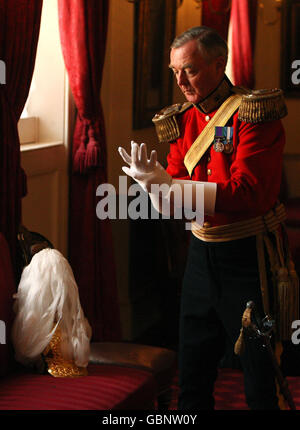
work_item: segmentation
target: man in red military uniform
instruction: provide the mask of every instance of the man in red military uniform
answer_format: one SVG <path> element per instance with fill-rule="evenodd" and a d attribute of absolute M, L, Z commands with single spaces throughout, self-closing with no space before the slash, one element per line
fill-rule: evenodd
<path fill-rule="evenodd" d="M 225 224 L 263 214 L 273 207 L 278 197 L 280 186 L 282 162 L 282 154 L 284 143 L 284 131 L 280 121 L 254 124 L 243 122 L 238 119 L 238 112 L 235 112 L 230 121 L 230 125 L 233 129 L 232 150 L 216 151 L 214 144 L 209 148 L 194 169 L 191 178 L 197 181 L 214 182 L 218 184 L 216 200 L 215 215 L 206 219 L 213 225 Z M 178 119 L 181 132 L 179 138 L 170 144 L 170 152 L 168 156 L 168 172 L 173 178 L 190 179 L 189 174 L 184 164 L 184 156 L 203 129 L 213 117 L 217 109 L 218 103 L 211 112 L 201 112 L 201 102 L 197 107 L 193 106 L 183 113 Z M 228 82 L 228 94 L 230 91 L 230 87 Z"/>
<path fill-rule="evenodd" d="M 262 296 L 262 279 L 258 256 L 258 238 L 264 223 L 264 216 L 275 206 L 280 189 L 283 149 L 285 141 L 283 128 L 280 119 L 286 113 L 280 92 L 252 92 L 232 86 L 225 74 L 227 58 L 227 45 L 214 30 L 203 27 L 195 27 L 178 36 L 171 46 L 170 65 L 179 86 L 188 101 L 182 105 L 175 105 L 157 114 L 154 119 L 160 141 L 170 142 L 167 171 L 158 163 L 154 152 L 148 160 L 144 145 L 132 144 L 131 157 L 122 147 L 119 152 L 128 166 L 122 169 L 149 191 L 152 184 L 165 182 L 169 184 L 186 180 L 216 184 L 215 205 L 213 214 L 204 207 L 205 221 L 203 226 L 193 224 L 190 248 L 183 284 L 181 301 L 179 351 L 179 380 L 180 386 L 179 409 L 214 409 L 213 391 L 219 361 L 224 352 L 227 337 L 233 346 L 239 335 L 243 311 L 247 302 L 253 299 L 261 315 L 270 310 L 274 301 L 272 291 L 267 293 L 267 298 Z M 250 409 L 278 409 L 274 372 L 266 352 L 255 339 L 247 339 L 246 351 L 241 358 L 245 380 L 245 394 Z M 271 277 L 270 267 L 266 261 L 264 274 L 266 283 Z M 161 203 L 150 193 L 152 203 L 160 209 Z"/>

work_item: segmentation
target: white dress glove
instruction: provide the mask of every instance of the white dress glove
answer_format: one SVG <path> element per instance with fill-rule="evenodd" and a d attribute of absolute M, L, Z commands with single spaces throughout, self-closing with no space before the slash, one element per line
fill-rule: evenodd
<path fill-rule="evenodd" d="M 118 150 L 122 158 L 130 167 L 125 166 L 121 168 L 126 174 L 134 179 L 138 183 L 139 183 L 146 192 L 151 193 L 151 186 L 156 185 L 160 186 L 166 183 L 165 194 L 168 192 L 172 182 L 172 178 L 161 165 L 157 160 L 157 152 L 153 149 L 148 160 L 147 147 L 144 142 L 140 146 L 136 143 L 132 141 L 131 144 L 131 156 L 127 153 L 125 149 L 120 146 Z M 160 189 L 163 190 L 164 186 Z"/>
<path fill-rule="evenodd" d="M 170 203 L 172 207 L 171 212 L 175 210 L 177 198 L 173 196 L 178 192 L 180 196 L 180 207 L 184 207 L 189 210 L 194 210 L 199 190 L 198 185 L 202 184 L 204 188 L 204 203 L 195 207 L 208 215 L 213 215 L 215 209 L 216 191 L 217 185 L 213 183 L 185 180 L 172 179 L 172 178 L 157 160 L 157 153 L 155 150 L 151 152 L 149 160 L 147 154 L 147 147 L 143 142 L 140 146 L 131 140 L 131 155 L 128 154 L 124 148 L 120 147 L 118 150 L 122 158 L 129 167 L 125 166 L 121 168 L 126 174 L 134 179 L 145 191 L 149 193 L 150 198 L 155 209 L 163 214 L 169 215 Z M 192 185 L 192 191 L 188 196 L 185 192 L 185 185 Z"/>

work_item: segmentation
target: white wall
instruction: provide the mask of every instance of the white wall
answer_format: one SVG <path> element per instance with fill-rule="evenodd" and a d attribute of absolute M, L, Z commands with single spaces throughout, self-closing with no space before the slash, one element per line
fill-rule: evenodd
<path fill-rule="evenodd" d="M 32 83 L 28 99 L 25 108 L 27 116 L 39 117 L 39 125 L 38 140 L 41 142 L 63 141 L 64 137 L 65 91 L 65 69 L 61 49 L 58 24 L 58 9 L 56 0 L 44 0 L 43 5 L 41 21 L 40 34 L 38 43 L 36 60 Z"/>
<path fill-rule="evenodd" d="M 264 0 L 264 9 L 258 7 L 257 24 L 257 29 L 255 53 L 256 88 L 280 88 L 281 51 L 284 47 L 281 48 L 281 39 L 282 35 L 281 20 L 281 11 L 275 8 L 276 3 L 272 0 Z M 300 123 L 299 119 L 300 103 L 300 98 L 290 97 L 286 97 L 286 102 L 288 110 L 288 116 L 283 119 L 283 123 L 286 134 L 286 143 L 284 159 L 285 174 L 286 174 L 290 197 L 300 197 L 300 191 Z M 266 22 L 275 22 L 269 26 Z"/>
<path fill-rule="evenodd" d="M 44 0 L 43 5 L 40 34 L 32 86 L 23 116 L 37 117 L 38 130 L 35 136 L 36 141 L 32 143 L 21 145 L 21 164 L 27 175 L 28 194 L 22 201 L 23 224 L 29 229 L 44 235 L 52 242 L 54 246 L 67 256 L 68 208 L 68 150 L 69 146 L 68 135 L 68 106 L 69 94 L 59 36 L 57 0 Z M 34 123 L 29 120 L 27 124 L 26 135 L 29 135 Z M 22 118 L 18 127 L 22 130 Z"/>

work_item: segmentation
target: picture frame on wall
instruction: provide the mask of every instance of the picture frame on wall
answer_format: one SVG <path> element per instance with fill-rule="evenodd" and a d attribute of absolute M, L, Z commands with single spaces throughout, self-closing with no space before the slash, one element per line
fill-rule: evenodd
<path fill-rule="evenodd" d="M 139 0 L 134 2 L 135 12 L 135 23 L 134 27 L 135 31 L 134 50 L 134 81 L 133 86 L 134 90 L 133 111 L 133 129 L 139 129 L 153 126 L 152 119 L 155 114 L 164 107 L 172 104 L 172 94 L 173 82 L 172 73 L 169 67 L 169 52 L 170 46 L 175 36 L 177 0 Z"/>

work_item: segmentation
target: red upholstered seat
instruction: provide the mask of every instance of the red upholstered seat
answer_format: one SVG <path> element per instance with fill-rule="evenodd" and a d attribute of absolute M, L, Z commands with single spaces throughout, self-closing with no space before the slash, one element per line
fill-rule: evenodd
<path fill-rule="evenodd" d="M 128 368 L 106 365 L 88 365 L 88 376 L 76 378 L 55 378 L 50 375 L 41 375 L 29 373 L 16 374 L 0 379 L 0 410 L 95 410 L 128 409 L 142 410 L 153 409 L 156 392 L 156 384 L 154 378 L 149 372 L 140 369 Z"/>
<path fill-rule="evenodd" d="M 158 409 L 168 409 L 172 394 L 171 386 L 172 380 L 175 374 L 176 366 L 176 354 L 174 351 L 164 348 L 146 345 L 122 342 L 91 342 L 90 363 L 99 364 L 105 364 L 114 365 L 146 370 L 152 373 L 157 383 L 157 399 Z"/>

